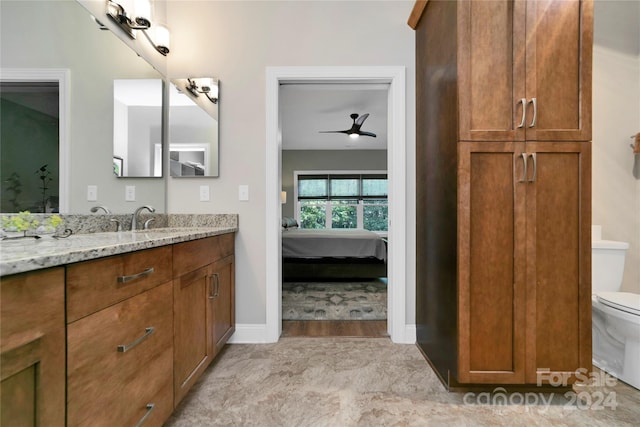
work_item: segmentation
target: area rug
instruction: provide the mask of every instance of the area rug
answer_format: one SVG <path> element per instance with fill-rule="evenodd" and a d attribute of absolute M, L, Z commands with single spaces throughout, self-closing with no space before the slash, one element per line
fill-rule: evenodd
<path fill-rule="evenodd" d="M 372 281 L 352 282 L 285 282 L 282 286 L 282 320 L 385 320 L 387 316 L 387 279 L 377 279 Z"/>

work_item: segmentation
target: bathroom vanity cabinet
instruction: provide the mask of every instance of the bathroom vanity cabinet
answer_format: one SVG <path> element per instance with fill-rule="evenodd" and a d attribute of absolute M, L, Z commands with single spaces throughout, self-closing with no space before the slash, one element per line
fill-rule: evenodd
<path fill-rule="evenodd" d="M 172 387 L 173 383 L 173 331 L 171 271 L 171 245 L 158 248 L 73 264 L 67 266 L 67 311 L 68 315 L 67 336 L 67 401 L 69 425 L 137 425 L 143 418 L 148 425 L 160 425 L 173 411 Z"/>
<path fill-rule="evenodd" d="M 1 332 L 1 425 L 99 426 L 130 425 L 160 426 L 228 340 L 235 330 L 234 229 L 220 234 L 204 228 L 190 231 L 156 233 L 161 246 L 145 248 L 154 238 L 152 230 L 144 235 L 113 233 L 113 241 L 102 235 L 82 250 L 71 251 L 82 261 L 62 263 L 54 268 L 38 269 L 2 277 Z M 85 261 L 85 254 L 105 250 L 112 253 L 124 238 L 139 249 Z M 57 256 L 54 250 L 37 260 L 44 263 Z M 68 245 L 83 245 L 80 241 L 91 237 L 76 236 Z M 61 245 L 61 259 L 68 259 L 69 248 Z M 8 246 L 2 250 L 21 249 L 22 245 Z M 25 259 L 19 254 L 16 259 L 21 262 Z"/>
<path fill-rule="evenodd" d="M 417 145 L 417 265 L 416 316 L 418 345 L 445 385 L 451 389 L 480 385 L 534 385 L 547 383 L 551 375 L 566 377 L 569 384 L 577 368 L 591 369 L 590 231 L 591 217 L 591 60 L 593 16 L 592 1 L 494 1 L 439 1 L 417 2 L 409 22 L 416 31 Z"/>
<path fill-rule="evenodd" d="M 235 319 L 234 270 L 234 244 L 233 235 L 223 235 L 212 238 L 181 243 L 174 246 L 173 282 L 174 292 L 174 364 L 175 368 L 174 389 L 174 406 L 178 404 L 234 332 Z"/>
<path fill-rule="evenodd" d="M 0 331 L 0 364 L 1 374 L 0 393 L 1 399 L 0 424 L 4 426 L 17 425 L 40 425 L 65 426 L 65 344 L 64 267 L 47 269 L 33 273 L 18 274 L 1 278 Z"/>

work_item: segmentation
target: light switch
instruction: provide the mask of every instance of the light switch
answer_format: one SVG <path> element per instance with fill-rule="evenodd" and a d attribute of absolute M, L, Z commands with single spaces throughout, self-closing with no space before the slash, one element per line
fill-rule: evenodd
<path fill-rule="evenodd" d="M 200 201 L 203 202 L 210 201 L 210 187 L 207 185 L 201 185 L 200 188 Z"/>
<path fill-rule="evenodd" d="M 97 186 L 95 185 L 88 185 L 87 190 L 87 201 L 97 201 Z"/>
<path fill-rule="evenodd" d="M 239 188 L 239 200 L 242 201 L 248 201 L 249 199 L 249 189 L 248 185 L 240 185 Z"/>
<path fill-rule="evenodd" d="M 125 191 L 125 201 L 134 201 L 136 200 L 135 191 L 135 186 L 126 186 Z"/>

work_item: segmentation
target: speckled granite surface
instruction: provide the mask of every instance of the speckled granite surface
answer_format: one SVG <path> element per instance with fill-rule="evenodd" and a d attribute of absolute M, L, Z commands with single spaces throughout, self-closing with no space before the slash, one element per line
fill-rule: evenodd
<path fill-rule="evenodd" d="M 142 231 L 124 231 L 92 232 L 88 230 L 115 229 L 109 219 L 120 215 L 62 215 L 65 225 L 61 228 L 71 228 L 75 233 L 68 238 L 56 239 L 49 236 L 37 239 L 0 240 L 0 276 L 24 272 L 82 261 L 202 238 L 237 231 L 237 215 L 225 215 L 221 218 L 214 218 L 220 215 L 213 215 L 207 220 L 211 223 L 224 224 L 216 226 L 167 226 L 170 215 L 158 215 L 158 221 L 154 221 L 151 229 Z M 166 226 L 162 228 L 156 228 L 158 223 Z M 149 217 L 141 214 L 141 218 Z"/>

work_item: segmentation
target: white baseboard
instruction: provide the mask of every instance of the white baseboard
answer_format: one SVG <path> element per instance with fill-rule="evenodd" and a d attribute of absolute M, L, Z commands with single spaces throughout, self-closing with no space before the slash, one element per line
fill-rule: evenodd
<path fill-rule="evenodd" d="M 234 344 L 263 344 L 273 342 L 267 339 L 267 328 L 266 324 L 236 324 L 236 330 L 227 343 Z M 394 342 L 401 344 L 415 344 L 416 340 L 416 324 L 406 324 L 403 337 L 398 337 Z"/>
<path fill-rule="evenodd" d="M 416 342 L 416 325 L 414 324 L 406 324 L 405 326 L 405 330 L 404 335 L 402 343 L 407 344 L 415 344 Z"/>
<path fill-rule="evenodd" d="M 261 344 L 268 343 L 267 336 L 268 336 L 267 331 L 266 324 L 236 324 L 235 332 L 227 342 L 231 344 Z"/>

